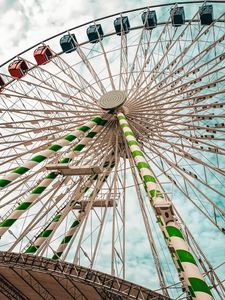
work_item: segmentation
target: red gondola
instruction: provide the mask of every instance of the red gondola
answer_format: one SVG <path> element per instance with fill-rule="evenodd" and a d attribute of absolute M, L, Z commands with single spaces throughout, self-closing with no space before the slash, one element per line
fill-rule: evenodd
<path fill-rule="evenodd" d="M 11 76 L 15 78 L 20 78 L 26 75 L 28 71 L 28 66 L 25 60 L 21 58 L 15 60 L 8 66 L 8 70 Z"/>
<path fill-rule="evenodd" d="M 5 83 L 2 77 L 0 75 L 0 93 L 2 91 L 5 85 Z"/>
<path fill-rule="evenodd" d="M 34 52 L 34 57 L 38 65 L 40 65 L 48 63 L 51 59 L 53 55 L 52 51 L 50 50 L 49 46 L 44 46 L 46 45 L 42 46 L 41 46 L 37 48 Z"/>

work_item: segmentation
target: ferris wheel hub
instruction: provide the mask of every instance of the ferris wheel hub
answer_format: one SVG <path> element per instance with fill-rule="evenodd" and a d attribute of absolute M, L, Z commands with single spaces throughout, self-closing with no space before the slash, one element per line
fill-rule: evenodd
<path fill-rule="evenodd" d="M 114 90 L 109 92 L 108 92 L 101 96 L 100 101 L 99 99 L 99 104 L 101 108 L 106 110 L 113 109 L 117 108 L 123 105 L 127 98 L 126 92 L 118 90 Z"/>

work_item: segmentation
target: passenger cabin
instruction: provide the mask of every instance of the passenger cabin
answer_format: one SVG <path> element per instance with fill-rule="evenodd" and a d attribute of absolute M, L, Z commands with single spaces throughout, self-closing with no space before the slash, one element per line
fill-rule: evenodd
<path fill-rule="evenodd" d="M 8 66 L 8 70 L 11 76 L 15 78 L 21 78 L 26 75 L 29 69 L 27 63 L 24 59 L 20 58 L 16 60 L 15 60 Z"/>
<path fill-rule="evenodd" d="M 34 57 L 38 65 L 40 65 L 48 63 L 51 59 L 53 55 L 53 53 L 50 49 L 49 46 L 44 45 L 39 47 L 34 51 Z"/>
<path fill-rule="evenodd" d="M 157 21 L 156 12 L 154 11 L 148 11 L 150 10 L 143 12 L 142 16 L 141 16 L 143 24 L 144 24 L 144 26 L 147 30 L 151 30 L 155 28 L 157 25 Z"/>
<path fill-rule="evenodd" d="M 2 77 L 1 76 L 0 74 L 0 93 L 2 91 L 5 85 L 5 83 Z"/>
<path fill-rule="evenodd" d="M 199 8 L 199 9 L 201 25 L 210 25 L 213 21 L 213 6 L 211 5 L 205 5 Z"/>
<path fill-rule="evenodd" d="M 185 22 L 185 17 L 184 8 L 182 7 L 177 7 L 173 8 L 170 12 L 171 17 L 172 21 L 172 25 L 175 27 L 178 27 L 184 24 Z"/>
<path fill-rule="evenodd" d="M 62 38 L 60 40 L 60 45 L 62 49 L 63 52 L 66 53 L 70 53 L 76 50 L 76 45 L 77 41 L 75 35 L 76 34 L 69 34 L 62 36 Z"/>
<path fill-rule="evenodd" d="M 96 43 L 103 39 L 103 35 L 104 35 L 102 28 L 103 27 L 99 24 L 95 24 L 97 25 L 92 25 L 88 27 L 86 33 L 87 31 L 87 35 L 90 43 Z"/>
<path fill-rule="evenodd" d="M 125 17 L 119 17 L 114 20 L 114 27 L 117 35 L 121 35 L 121 31 L 122 32 L 126 34 L 129 33 L 130 29 L 130 25 L 129 20 L 127 16 L 123 16 Z"/>

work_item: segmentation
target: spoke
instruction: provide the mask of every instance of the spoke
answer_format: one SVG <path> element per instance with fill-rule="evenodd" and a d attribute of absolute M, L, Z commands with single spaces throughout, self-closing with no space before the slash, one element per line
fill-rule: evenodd
<path fill-rule="evenodd" d="M 151 232 L 151 227 L 149 222 L 147 213 L 145 208 L 144 201 L 140 188 L 137 175 L 133 167 L 134 167 L 134 163 L 133 163 L 128 149 L 127 148 L 127 152 L 129 159 L 129 161 L 131 166 L 132 174 L 135 185 L 135 187 L 137 194 L 142 215 L 144 222 L 151 251 L 153 256 L 154 262 L 157 272 L 157 273 L 162 291 L 165 296 L 169 297 L 169 295 L 166 288 L 166 285 L 163 273 L 159 259 L 157 252 L 157 248 L 154 240 L 152 230 Z"/>
<path fill-rule="evenodd" d="M 91 64 L 89 60 L 86 56 L 85 54 L 79 45 L 77 45 L 77 50 L 76 50 L 78 54 L 82 60 L 82 61 L 87 68 L 92 77 L 93 77 L 94 81 L 98 86 L 102 94 L 106 93 L 106 90 L 101 80 Z"/>
<path fill-rule="evenodd" d="M 189 46 L 185 48 L 179 53 L 178 57 L 173 59 L 173 60 L 167 68 L 171 67 L 178 65 L 181 60 L 182 62 L 182 60 L 184 56 L 188 56 L 187 53 L 188 50 L 192 48 L 190 47 L 199 40 L 205 33 L 206 32 L 208 33 L 210 28 L 212 28 L 213 24 L 213 22 L 209 27 L 209 28 L 202 29 L 201 31 L 197 32 L 197 36 L 193 39 Z M 188 66 L 188 63 L 192 63 L 193 67 L 207 54 L 209 50 L 211 50 L 217 45 L 224 39 L 224 35 L 218 39 L 217 40 L 212 42 L 212 44 L 205 49 L 201 51 L 200 50 L 196 56 L 195 54 L 195 57 L 191 56 L 190 60 L 186 63 Z M 171 48 L 169 47 L 161 60 L 156 64 L 151 72 L 146 78 L 148 80 L 155 71 L 158 76 L 158 70 L 160 65 L 162 65 L 162 60 L 167 57 L 166 56 L 169 52 Z M 146 93 L 142 93 L 141 96 L 146 96 L 149 92 L 148 90 Z M 185 62 L 182 67 L 182 70 L 186 70 L 185 66 L 186 68 Z M 223 18 L 224 16 L 224 12 L 218 19 L 218 20 Z M 176 45 L 177 40 L 176 40 L 171 44 L 173 45 L 171 46 Z M 182 36 L 184 33 L 183 31 L 178 38 Z M 140 97 L 136 97 L 136 100 L 139 100 Z M 169 74 L 170 78 L 174 77 Z M 146 82 L 144 81 L 143 80 L 142 85 Z M 135 98 L 131 95 L 131 99 Z M 161 40 L 161 36 L 158 40 L 159 41 Z M 139 88 L 141 87 L 140 83 L 139 85 L 138 84 Z M 188 23 L 187 28 L 189 28 L 189 24 Z M 153 51 L 156 48 L 153 48 L 152 53 Z M 165 70 L 161 71 L 165 73 Z M 154 79 L 154 74 L 152 79 L 151 80 Z M 197 63 L 196 59 L 198 59 Z M 173 40 L 172 38 L 171 43 Z M 150 90 L 151 92 L 151 87 Z"/>
<path fill-rule="evenodd" d="M 197 282 L 206 288 L 204 297 L 208 299 L 212 299 L 210 290 L 205 282 L 200 270 L 194 258 L 190 252 L 187 242 L 185 240 L 180 227 L 176 221 L 176 217 L 172 208 L 171 204 L 163 195 L 159 188 L 156 180 L 152 174 L 150 167 L 145 159 L 143 154 L 123 114 L 119 112 L 118 117 L 120 125 L 129 146 L 137 168 L 138 168 L 141 177 L 145 186 L 146 191 L 156 216 L 160 223 L 160 228 L 163 234 L 168 237 L 169 242 L 168 244 L 168 248 L 171 252 L 172 257 L 176 266 L 179 262 L 183 268 L 181 272 L 178 267 L 178 273 L 182 272 L 182 276 L 180 279 L 188 295 L 189 291 L 187 282 L 189 282 L 195 292 L 196 290 L 194 287 Z M 187 260 L 182 258 L 185 253 L 191 258 L 191 264 L 186 264 Z M 196 277 L 189 277 L 189 274 L 195 274 Z"/>
<path fill-rule="evenodd" d="M 108 176 L 109 175 L 102 175 L 99 179 L 99 176 L 95 176 L 90 184 L 93 185 L 92 184 L 94 180 L 97 180 L 95 189 L 91 194 L 88 199 L 88 203 L 85 207 L 84 211 L 79 212 L 79 214 L 73 222 L 71 226 L 67 232 L 66 232 L 64 237 L 60 245 L 54 254 L 52 258 L 53 259 L 58 259 L 62 257 L 63 251 L 65 251 L 68 245 L 68 249 L 65 253 L 63 260 L 65 259 L 69 252 L 69 250 L 73 243 L 73 241 L 76 237 L 77 232 L 81 226 L 83 222 L 87 219 L 94 202 L 94 199 L 97 195 Z M 103 166 L 106 170 L 106 174 L 108 171 L 107 167 L 111 163 L 110 168 L 112 168 L 114 164 L 113 165 L 112 158 L 110 162 L 106 160 Z M 78 201 L 80 202 L 82 206 L 82 200 Z M 89 184 L 86 185 L 88 188 Z M 77 251 L 79 250 L 77 246 Z M 70 246 L 67 244 L 70 243 Z M 107 201 L 106 204 L 107 206 Z"/>
<path fill-rule="evenodd" d="M 90 121 L 84 124 L 84 125 L 73 132 L 67 135 L 62 139 L 57 142 L 56 144 L 52 144 L 48 149 L 37 154 L 31 158 L 28 162 L 21 166 L 19 166 L 12 172 L 0 180 L 0 185 L 2 188 L 8 185 L 13 181 L 18 178 L 19 178 L 19 176 L 24 174 L 43 161 L 52 155 L 63 147 L 67 145 L 72 141 L 74 141 L 77 137 L 81 137 L 83 134 L 85 132 L 97 125 L 96 129 L 98 130 L 103 124 L 103 126 L 108 122 L 100 117 L 96 117 Z M 68 157 L 73 156 L 73 151 Z M 87 134 L 87 142 L 89 140 L 89 136 Z M 80 143 L 82 144 L 80 145 L 85 145 L 85 144 Z M 86 140 L 85 139 L 84 143 L 86 142 Z M 77 151 L 76 149 L 73 150 Z"/>
<path fill-rule="evenodd" d="M 57 56 L 56 54 L 54 61 L 55 65 L 57 65 L 59 69 L 67 75 L 73 82 L 79 86 L 81 91 L 90 97 L 91 100 L 95 100 L 95 97 L 100 95 L 99 91 L 96 90 L 81 74 L 75 70 L 75 68 L 70 66 L 65 60 L 63 60 L 61 56 Z M 90 89 L 91 95 L 87 94 L 89 93 L 83 92 L 88 89 L 86 88 Z M 78 83 L 77 79 L 78 77 L 79 81 Z M 81 86 L 78 85 L 82 84 L 81 85 Z"/>
<path fill-rule="evenodd" d="M 120 35 L 121 39 L 120 52 L 120 71 L 119 86 L 119 90 L 123 90 L 127 91 L 128 85 L 128 54 L 127 41 L 127 37 L 124 31 L 122 30 Z M 123 27 L 122 23 L 121 25 L 121 29 Z M 122 18 L 121 19 L 122 21 Z"/>
<path fill-rule="evenodd" d="M 159 44 L 160 44 L 162 36 L 163 36 L 164 32 L 168 29 L 169 21 L 169 19 L 164 26 L 164 27 L 156 42 L 155 43 L 155 44 L 149 55 L 145 58 L 142 68 L 139 73 L 136 79 L 133 84 L 135 86 L 139 89 L 140 87 L 140 82 L 146 66 L 150 62 L 151 58 L 154 59 L 153 54 L 153 53 Z M 130 92 L 128 95 L 129 98 L 132 97 Z M 136 91 L 138 94 L 138 90 Z"/>
<path fill-rule="evenodd" d="M 223 226 L 222 228 L 220 224 L 218 224 L 218 220 L 220 220 L 222 225 L 222 220 L 224 220 L 225 215 L 223 211 L 201 190 L 183 173 L 183 169 L 178 167 L 163 155 L 154 147 L 152 147 L 148 149 L 160 156 L 168 167 L 166 169 L 170 170 L 172 166 L 178 173 L 178 174 L 182 175 L 182 180 L 183 178 L 185 185 L 184 185 L 186 188 L 187 185 L 191 187 L 199 193 L 200 193 L 203 198 L 208 201 L 208 203 L 211 207 L 211 214 L 205 206 L 201 201 L 200 199 L 199 199 L 201 206 L 201 208 L 189 195 L 187 189 L 182 186 L 179 182 L 175 181 L 171 175 L 168 175 L 165 169 L 165 166 L 164 168 L 160 168 L 160 167 L 157 163 L 157 168 L 163 172 L 169 180 L 175 184 L 176 188 L 178 188 L 181 193 L 190 201 L 194 204 L 197 209 L 217 227 L 220 231 L 224 233 L 224 228 Z M 191 179 L 192 176 L 193 172 L 192 174 L 189 173 Z M 204 185 L 208 188 L 209 188 L 208 184 Z M 148 157 L 147 153 L 146 156 Z"/>
<path fill-rule="evenodd" d="M 98 29 L 97 31 L 98 37 L 100 44 L 103 54 L 107 70 L 111 85 L 112 89 L 115 90 L 115 85 L 113 79 L 112 72 L 110 66 L 109 60 L 108 60 L 106 51 L 105 50 L 104 45 L 99 34 Z M 96 25 L 95 21 L 94 24 Z"/>
<path fill-rule="evenodd" d="M 22 202 L 10 215 L 7 219 L 3 220 L 3 221 L 0 225 L 0 235 L 2 236 L 16 221 L 32 204 L 55 179 L 59 174 L 59 173 L 50 172 L 32 191 L 31 194 L 26 201 Z M 101 118 L 96 118 L 89 122 L 89 126 L 85 126 L 85 130 L 76 130 L 76 135 L 72 135 L 72 141 L 78 136 L 82 136 L 84 132 L 88 131 L 92 128 L 94 129 L 88 133 L 76 146 L 74 146 L 72 151 L 67 154 L 64 158 L 60 160 L 60 163 L 68 163 L 72 161 L 75 157 L 89 142 L 102 128 L 107 122 L 107 121 Z M 40 155 L 34 156 L 39 158 Z"/>

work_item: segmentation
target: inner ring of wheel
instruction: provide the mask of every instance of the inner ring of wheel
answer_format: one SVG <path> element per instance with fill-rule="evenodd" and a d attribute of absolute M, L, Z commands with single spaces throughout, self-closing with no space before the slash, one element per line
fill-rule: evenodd
<path fill-rule="evenodd" d="M 123 105 L 125 102 L 127 98 L 127 96 L 125 92 L 120 90 L 112 90 L 114 91 L 110 91 L 104 94 L 103 94 L 99 100 L 99 104 L 101 108 L 106 110 L 113 109 L 117 108 Z"/>

